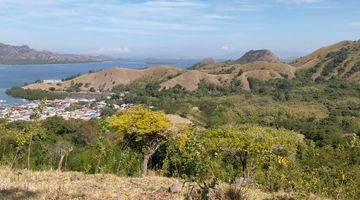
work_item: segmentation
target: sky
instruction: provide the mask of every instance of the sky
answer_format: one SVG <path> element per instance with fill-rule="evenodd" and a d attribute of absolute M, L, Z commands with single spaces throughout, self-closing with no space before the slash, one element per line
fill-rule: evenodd
<path fill-rule="evenodd" d="M 100 55 L 113 55 L 128 58 L 200 58 L 204 57 L 227 58 L 239 58 L 243 52 L 253 49 L 270 49 L 283 58 L 304 55 L 322 46 L 345 40 L 360 40 L 360 0 L 146 0 L 0 0 L 0 42 L 13 45 L 20 45 L 25 44 L 39 50 L 49 50 L 62 53 L 70 53 Z"/>

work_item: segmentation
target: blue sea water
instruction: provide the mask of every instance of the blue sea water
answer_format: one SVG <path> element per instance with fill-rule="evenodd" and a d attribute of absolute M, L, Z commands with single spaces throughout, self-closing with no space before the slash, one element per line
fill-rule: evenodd
<path fill-rule="evenodd" d="M 37 80 L 60 79 L 68 77 L 77 74 L 82 73 L 86 73 L 91 70 L 100 70 L 105 68 L 117 66 L 129 68 L 142 68 L 152 66 L 152 65 L 163 64 L 185 68 L 189 67 L 198 62 L 198 60 L 187 60 L 179 59 L 177 60 L 131 60 L 109 61 L 103 62 L 83 63 L 61 64 L 53 64 L 31 65 L 0 65 L 0 100 L 5 100 L 7 104 L 21 103 L 24 100 L 14 98 L 9 96 L 5 94 L 6 89 L 10 88 L 14 86 L 21 86 L 26 83 L 31 83 Z"/>

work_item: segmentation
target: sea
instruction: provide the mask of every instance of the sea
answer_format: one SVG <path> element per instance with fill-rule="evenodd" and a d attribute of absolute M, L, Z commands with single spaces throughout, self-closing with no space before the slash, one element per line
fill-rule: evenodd
<path fill-rule="evenodd" d="M 152 59 L 127 59 L 129 60 L 110 61 L 100 62 L 82 63 L 60 64 L 51 64 L 29 65 L 0 65 L 0 107 L 9 106 L 7 105 L 23 103 L 24 99 L 19 99 L 8 96 L 5 92 L 7 89 L 15 86 L 21 86 L 27 83 L 31 83 L 37 80 L 58 80 L 78 74 L 83 74 L 88 72 L 91 70 L 96 71 L 107 68 L 117 66 L 126 68 L 139 69 L 156 65 L 169 65 L 183 68 L 187 68 L 200 61 L 195 59 L 176 59 L 172 60 Z"/>

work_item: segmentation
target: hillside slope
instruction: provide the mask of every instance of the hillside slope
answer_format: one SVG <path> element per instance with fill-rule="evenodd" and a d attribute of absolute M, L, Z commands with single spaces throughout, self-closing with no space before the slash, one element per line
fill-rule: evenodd
<path fill-rule="evenodd" d="M 231 79 L 231 77 L 224 75 L 216 75 L 210 74 L 196 70 L 189 70 L 176 77 L 164 82 L 159 85 L 163 89 L 167 89 L 175 87 L 177 85 L 179 85 L 190 91 L 193 91 L 197 89 L 200 82 L 203 81 L 207 82 L 214 85 L 219 85 L 226 81 Z"/>
<path fill-rule="evenodd" d="M 348 80 L 359 81 L 360 79 L 360 40 L 358 41 L 344 41 L 325 47 L 319 49 L 315 51 L 307 56 L 300 58 L 296 60 L 291 64 L 298 69 L 308 69 L 308 74 L 312 76 L 313 79 L 319 78 L 327 80 L 333 77 L 343 78 Z"/>
<path fill-rule="evenodd" d="M 265 80 L 283 78 L 287 77 L 289 78 L 293 78 L 295 74 L 296 68 L 290 65 L 282 63 L 278 57 L 275 54 L 268 50 L 251 50 L 243 55 L 242 57 L 237 60 L 233 61 L 219 62 L 210 62 L 209 64 L 205 64 L 202 62 L 198 64 L 193 66 L 192 69 L 195 69 L 204 73 L 215 75 L 220 79 L 224 79 L 226 83 L 227 82 L 232 79 L 237 79 L 241 80 L 243 85 L 243 89 L 248 90 L 250 89 L 249 86 L 248 78 L 256 78 L 261 80 Z M 176 85 L 173 81 L 171 85 Z"/>
<path fill-rule="evenodd" d="M 171 178 L 155 176 L 139 177 L 121 177 L 109 174 L 97 174 L 91 175 L 78 172 L 41 171 L 35 172 L 26 170 L 22 170 L 17 172 L 4 168 L 0 168 L 0 175 L 1 179 L 0 186 L 0 199 L 13 200 L 23 199 L 32 200 L 42 200 L 55 199 L 68 200 L 72 199 L 81 200 L 168 200 L 181 200 L 185 199 L 186 193 L 192 191 L 194 192 L 194 188 L 188 183 L 184 185 L 182 180 Z M 258 189 L 246 188 L 245 192 L 248 198 L 254 200 L 261 200 L 270 199 L 276 197 L 289 197 L 291 196 L 281 192 L 277 193 L 266 193 Z M 183 187 L 180 192 L 170 192 L 169 189 L 175 184 Z M 230 187 L 227 185 L 221 185 L 215 192 L 223 193 L 224 189 Z M 313 199 L 321 200 L 322 198 L 317 197 Z M 211 200 L 215 200 L 219 198 L 211 198 Z"/>
<path fill-rule="evenodd" d="M 53 87 L 56 90 L 66 90 L 70 88 L 75 86 L 79 89 L 83 91 L 88 91 L 92 88 L 98 91 L 106 91 L 111 90 L 114 86 L 121 85 L 126 85 L 131 83 L 142 78 L 150 78 L 160 80 L 169 76 L 174 76 L 183 71 L 182 69 L 174 67 L 164 66 L 158 66 L 144 69 L 133 69 L 121 68 L 117 67 L 109 68 L 96 72 L 85 74 L 70 80 L 64 81 L 60 83 L 34 83 L 23 87 L 29 89 L 35 89 L 48 90 Z"/>
<path fill-rule="evenodd" d="M 78 172 L 63 172 L 49 171 L 35 172 L 23 170 L 19 173 L 6 169 L 0 169 L 0 175 L 2 182 L 0 182 L 0 199 L 14 200 L 17 199 L 28 199 L 33 200 L 44 199 L 62 199 L 95 200 L 120 199 L 125 200 L 156 199 L 163 200 L 172 199 L 174 200 L 183 199 L 183 194 L 179 193 L 171 193 L 167 190 L 175 183 L 180 183 L 180 181 L 175 179 L 155 176 L 151 177 L 137 178 L 123 177 L 107 174 L 88 175 Z"/>
<path fill-rule="evenodd" d="M 112 59 L 102 56 L 95 56 L 81 55 L 61 54 L 55 53 L 48 51 L 39 51 L 32 49 L 26 45 L 20 46 L 16 46 L 8 45 L 0 43 L 0 64 L 12 65 L 31 64 L 42 64 L 65 63 L 89 62 L 91 62 L 110 60 Z"/>

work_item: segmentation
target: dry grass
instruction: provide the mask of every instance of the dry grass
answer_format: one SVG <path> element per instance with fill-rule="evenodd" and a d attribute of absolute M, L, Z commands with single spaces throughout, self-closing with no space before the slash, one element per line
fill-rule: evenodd
<path fill-rule="evenodd" d="M 337 51 L 346 46 L 351 44 L 353 42 L 349 41 L 342 41 L 340 42 L 329 46 L 323 47 L 319 49 L 304 57 L 298 59 L 292 64 L 294 67 L 301 68 L 308 68 L 313 67 L 323 59 L 324 59 L 329 52 L 332 52 Z"/>
<path fill-rule="evenodd" d="M 360 41 L 343 41 L 326 47 L 321 48 L 306 56 L 298 59 L 292 64 L 297 69 L 306 69 L 311 68 L 316 66 L 319 68 L 316 73 L 312 76 L 314 79 L 321 76 L 326 79 L 330 79 L 332 76 L 346 78 L 344 79 L 355 81 L 360 81 L 360 71 L 352 71 L 352 68 L 357 66 L 360 61 Z M 326 56 L 330 53 L 340 53 L 341 49 L 345 50 L 346 54 L 346 58 L 339 63 L 336 63 L 336 67 L 331 72 L 329 75 L 325 76 L 321 74 L 327 64 L 331 66 L 334 60 L 332 56 L 328 57 Z"/>
<path fill-rule="evenodd" d="M 0 184 L 0 199 L 31 199 L 60 199 L 64 200 L 71 199 L 87 200 L 100 199 L 155 199 L 183 199 L 183 194 L 172 194 L 168 192 L 168 188 L 174 183 L 178 183 L 181 181 L 171 178 L 157 177 L 131 178 L 100 174 L 94 175 L 88 175 L 77 172 L 67 172 L 45 171 L 41 172 L 23 171 L 20 173 L 14 172 L 8 169 L 0 169 L 0 174 L 1 180 L 7 180 Z"/>
<path fill-rule="evenodd" d="M 15 200 L 21 199 L 32 200 L 111 200 L 175 200 L 186 199 L 186 196 L 193 200 L 198 199 L 196 195 L 190 195 L 200 188 L 194 183 L 185 183 L 178 179 L 155 176 L 151 176 L 138 178 L 122 177 L 109 174 L 99 174 L 91 175 L 78 172 L 37 171 L 37 172 L 25 170 L 18 171 L 14 171 L 4 167 L 0 167 L 0 200 Z M 222 183 L 215 187 L 213 198 L 211 200 L 239 199 L 254 200 L 277 199 L 284 199 L 278 197 L 291 197 L 291 195 L 284 193 L 266 193 L 258 189 L 238 187 Z M 179 184 L 184 186 L 180 193 L 170 193 L 169 188 L 174 184 Z M 321 198 L 314 196 L 308 199 L 321 200 Z"/>
<path fill-rule="evenodd" d="M 200 82 L 202 80 L 215 85 L 219 85 L 225 81 L 230 80 L 232 76 L 226 75 L 215 75 L 196 70 L 189 70 L 178 76 L 174 78 L 160 84 L 161 88 L 166 89 L 172 88 L 176 86 L 176 85 L 180 85 L 190 91 L 193 91 L 197 89 Z"/>
<path fill-rule="evenodd" d="M 92 87 L 97 90 L 109 90 L 116 86 L 121 84 L 126 85 L 132 83 L 137 80 L 147 77 L 158 78 L 163 78 L 164 76 L 168 76 L 175 75 L 183 71 L 182 69 L 174 67 L 166 66 L 156 66 L 140 70 L 136 69 L 119 68 L 119 67 L 108 68 L 98 72 L 85 74 L 68 81 L 61 82 L 61 84 L 51 83 L 52 84 L 42 83 L 37 83 L 24 86 L 24 88 L 29 89 L 35 89 L 48 90 L 52 87 L 58 90 L 64 90 L 69 87 L 73 84 L 78 83 L 82 83 L 83 86 L 80 89 L 84 91 L 88 91 Z"/>

